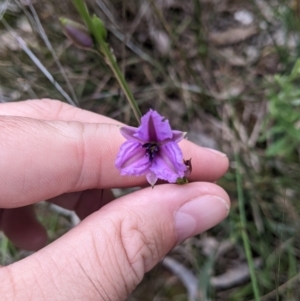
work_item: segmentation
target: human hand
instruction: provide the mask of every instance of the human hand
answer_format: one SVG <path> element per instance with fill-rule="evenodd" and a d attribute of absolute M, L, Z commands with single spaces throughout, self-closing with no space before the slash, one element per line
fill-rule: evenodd
<path fill-rule="evenodd" d="M 198 146 L 186 140 L 179 143 L 185 158 L 192 158 L 193 170 L 190 179 L 194 182 L 186 185 L 164 184 L 142 189 L 113 201 L 113 196 L 109 189 L 116 187 L 126 187 L 146 185 L 145 177 L 122 177 L 114 166 L 115 159 L 120 146 L 124 139 L 119 132 L 119 123 L 109 118 L 79 109 L 57 101 L 47 100 L 35 100 L 26 102 L 0 104 L 0 209 L 0 228 L 15 245 L 21 248 L 40 251 L 14 264 L 0 268 L 1 300 L 124 300 L 143 278 L 144 274 L 152 268 L 177 244 L 187 238 L 202 232 L 217 224 L 227 216 L 229 208 L 229 198 L 224 190 L 212 182 L 222 176 L 228 168 L 228 160 L 225 155 Z M 83 221 L 56 241 L 43 248 L 47 241 L 46 232 L 35 217 L 32 205 L 43 200 L 47 200 L 68 209 L 74 210 Z"/>

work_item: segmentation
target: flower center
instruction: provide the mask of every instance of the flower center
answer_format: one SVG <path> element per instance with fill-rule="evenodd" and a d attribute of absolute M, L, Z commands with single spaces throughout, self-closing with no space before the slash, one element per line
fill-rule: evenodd
<path fill-rule="evenodd" d="M 152 162 L 156 154 L 159 150 L 159 145 L 157 143 L 149 142 L 151 143 L 146 143 L 141 146 L 144 148 L 146 148 L 146 156 L 149 156 L 149 161 Z"/>

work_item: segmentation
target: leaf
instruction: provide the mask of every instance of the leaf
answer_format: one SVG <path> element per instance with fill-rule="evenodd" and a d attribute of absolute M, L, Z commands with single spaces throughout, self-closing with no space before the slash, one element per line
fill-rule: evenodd
<path fill-rule="evenodd" d="M 294 143 L 289 143 L 291 142 L 289 138 L 285 137 L 281 139 L 280 139 L 275 142 L 267 149 L 266 154 L 267 156 L 286 155 L 293 151 L 294 147 Z"/>

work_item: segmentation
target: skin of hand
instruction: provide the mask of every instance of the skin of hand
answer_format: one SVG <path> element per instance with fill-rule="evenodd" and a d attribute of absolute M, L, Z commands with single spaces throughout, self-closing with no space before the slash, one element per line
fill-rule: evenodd
<path fill-rule="evenodd" d="M 192 158 L 193 170 L 190 183 L 185 185 L 166 184 L 156 185 L 153 189 L 148 187 L 114 200 L 110 188 L 119 187 L 146 186 L 145 177 L 122 177 L 114 166 L 115 159 L 120 146 L 124 140 L 119 131 L 121 123 L 103 116 L 67 105 L 59 101 L 43 99 L 0 104 L 0 223 L 0 228 L 15 245 L 24 249 L 37 251 L 32 255 L 16 263 L 0 268 L 1 300 L 110 300 L 114 301 L 125 300 L 143 278 L 144 274 L 152 268 L 175 246 L 187 238 L 200 233 L 216 225 L 227 216 L 230 204 L 229 197 L 221 187 L 213 183 L 225 173 L 228 167 L 228 159 L 224 154 L 198 146 L 186 140 L 179 143 L 185 158 Z M 47 200 L 60 206 L 75 211 L 82 220 L 80 224 L 55 241 L 45 247 L 47 240 L 46 230 L 39 224 L 34 212 L 33 204 L 43 200 Z"/>

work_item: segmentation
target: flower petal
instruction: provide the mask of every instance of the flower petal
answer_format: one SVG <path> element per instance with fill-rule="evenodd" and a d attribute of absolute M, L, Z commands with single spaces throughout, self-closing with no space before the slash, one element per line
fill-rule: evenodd
<path fill-rule="evenodd" d="M 183 162 L 183 156 L 181 151 L 178 145 L 174 142 L 170 142 L 161 146 L 159 152 L 155 157 L 149 170 L 156 174 L 158 178 L 165 180 L 171 183 L 175 183 L 177 179 L 183 177 L 186 167 Z"/>
<path fill-rule="evenodd" d="M 128 140 L 138 142 L 142 144 L 146 143 L 144 142 L 146 141 L 142 141 L 136 137 L 135 136 L 136 133 L 138 129 L 134 127 L 126 126 L 120 128 L 120 132 L 124 138 L 126 138 Z"/>
<path fill-rule="evenodd" d="M 173 135 L 173 133 L 170 126 L 169 121 L 162 116 L 158 113 L 155 111 L 151 110 L 141 118 L 141 124 L 134 135 L 134 137 L 147 142 L 162 142 L 169 139 L 172 139 Z"/>
<path fill-rule="evenodd" d="M 174 130 L 172 130 L 172 135 L 173 133 L 172 140 L 173 141 L 177 143 L 178 143 L 183 139 L 185 138 L 187 133 L 185 132 Z"/>
<path fill-rule="evenodd" d="M 150 184 L 153 188 L 158 179 L 156 175 L 151 171 L 150 171 L 146 174 L 146 178 L 149 184 Z"/>
<path fill-rule="evenodd" d="M 151 164 L 149 160 L 149 157 L 145 155 L 145 150 L 140 143 L 131 141 L 127 141 L 122 144 L 116 159 L 115 166 L 120 170 L 122 175 L 136 175 L 136 176 L 145 174 L 148 171 Z"/>

